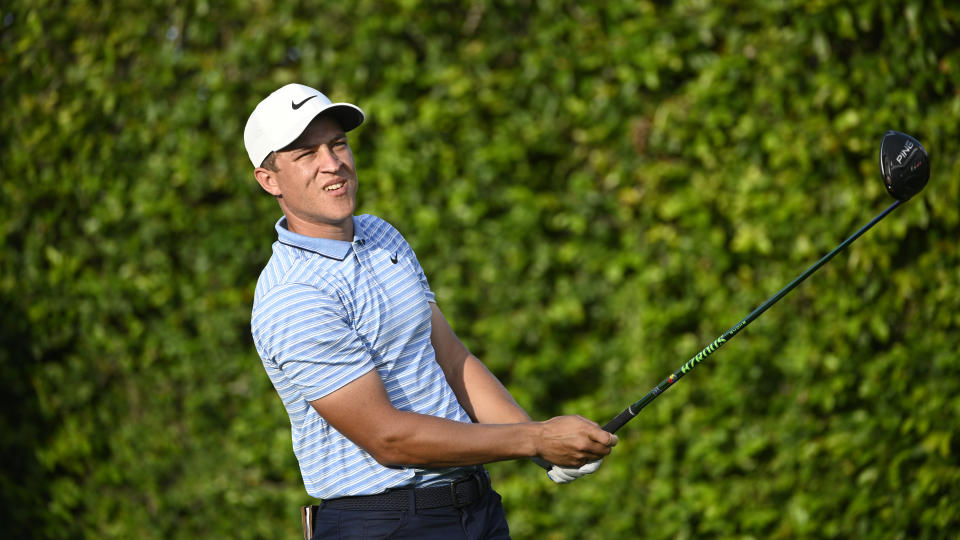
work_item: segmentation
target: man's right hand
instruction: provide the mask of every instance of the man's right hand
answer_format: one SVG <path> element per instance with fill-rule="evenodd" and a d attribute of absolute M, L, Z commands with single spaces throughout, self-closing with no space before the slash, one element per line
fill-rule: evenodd
<path fill-rule="evenodd" d="M 616 445 L 618 440 L 615 435 L 605 431 L 597 423 L 578 415 L 556 417 L 541 423 L 542 431 L 538 441 L 537 456 L 545 461 L 563 468 L 579 469 L 591 462 L 597 461 L 610 454 L 612 447 Z"/>

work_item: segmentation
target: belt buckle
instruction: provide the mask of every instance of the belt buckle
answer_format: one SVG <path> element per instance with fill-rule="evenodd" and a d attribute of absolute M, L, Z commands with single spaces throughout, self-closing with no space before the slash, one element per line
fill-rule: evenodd
<path fill-rule="evenodd" d="M 458 497 L 457 486 L 469 482 L 477 480 L 475 473 L 463 479 L 450 483 L 452 506 L 458 509 L 467 506 L 473 502 L 469 500 L 461 503 Z M 477 494 L 479 499 L 480 492 L 479 480 L 476 485 Z"/>

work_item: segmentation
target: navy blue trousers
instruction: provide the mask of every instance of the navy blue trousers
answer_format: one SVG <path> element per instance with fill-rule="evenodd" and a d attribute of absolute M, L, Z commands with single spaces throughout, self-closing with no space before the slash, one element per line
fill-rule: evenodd
<path fill-rule="evenodd" d="M 468 506 L 461 508 L 447 507 L 416 511 L 413 507 L 405 511 L 368 511 L 327 509 L 322 502 L 314 518 L 314 528 L 312 540 L 330 539 L 359 540 L 388 538 L 393 539 L 446 540 L 461 539 L 465 540 L 510 539 L 509 531 L 499 494 L 490 488 L 483 498 Z"/>

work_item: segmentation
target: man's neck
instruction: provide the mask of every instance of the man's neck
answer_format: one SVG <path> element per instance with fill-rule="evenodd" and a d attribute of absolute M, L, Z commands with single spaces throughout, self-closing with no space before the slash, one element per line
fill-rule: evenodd
<path fill-rule="evenodd" d="M 338 224 L 326 223 L 317 223 L 301 220 L 291 215 L 287 214 L 287 227 L 290 231 L 303 236 L 352 242 L 354 237 L 354 225 L 352 216 L 343 222 Z"/>

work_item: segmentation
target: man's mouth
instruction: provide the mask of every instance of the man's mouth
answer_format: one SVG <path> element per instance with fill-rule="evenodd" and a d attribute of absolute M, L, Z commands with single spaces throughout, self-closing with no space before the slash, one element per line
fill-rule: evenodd
<path fill-rule="evenodd" d="M 337 190 L 344 186 L 346 182 L 341 182 L 337 183 L 324 187 L 324 191 L 332 191 Z"/>

